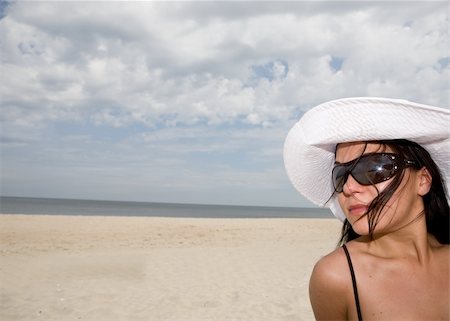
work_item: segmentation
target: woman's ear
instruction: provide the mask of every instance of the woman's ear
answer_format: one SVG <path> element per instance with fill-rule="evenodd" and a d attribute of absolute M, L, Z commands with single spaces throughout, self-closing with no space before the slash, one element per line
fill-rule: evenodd
<path fill-rule="evenodd" d="M 432 182 L 432 178 L 429 172 L 425 166 L 418 171 L 418 191 L 419 195 L 423 196 L 427 194 L 429 191 L 431 187 Z"/>

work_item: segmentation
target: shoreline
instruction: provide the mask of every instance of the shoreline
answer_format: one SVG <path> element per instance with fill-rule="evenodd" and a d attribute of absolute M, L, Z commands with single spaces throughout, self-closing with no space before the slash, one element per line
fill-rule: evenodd
<path fill-rule="evenodd" d="M 241 320 L 245 321 L 284 320 L 314 320 L 308 298 L 309 277 L 315 262 L 336 247 L 341 224 L 337 219 L 287 218 L 179 218 L 96 216 L 79 216 L 0 214 L 0 250 L 1 266 L 0 287 L 2 295 L 0 319 L 15 320 L 34 320 L 40 318 L 47 320 L 147 320 L 164 321 Z"/>
<path fill-rule="evenodd" d="M 66 199 L 29 198 L 19 197 L 0 197 L 0 214 L 60 215 L 106 216 L 128 216 L 147 217 L 214 218 L 320 218 L 325 217 L 330 218 L 334 218 L 330 210 L 326 208 L 314 207 L 291 207 L 224 205 L 204 204 L 165 203 L 149 202 L 117 201 Z"/>

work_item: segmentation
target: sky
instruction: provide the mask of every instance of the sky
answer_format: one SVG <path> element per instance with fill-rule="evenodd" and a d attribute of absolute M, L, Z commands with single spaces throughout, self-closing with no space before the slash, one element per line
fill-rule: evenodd
<path fill-rule="evenodd" d="M 303 207 L 315 206 L 295 192 L 285 173 L 282 156 L 284 140 L 289 130 L 305 111 L 322 102 L 343 97 L 370 96 L 398 98 L 448 108 L 449 86 L 449 4 L 445 1 L 378 1 L 289 1 L 231 1 L 92 2 L 88 1 L 0 1 L 0 74 L 1 196 L 16 196 L 158 202 Z"/>

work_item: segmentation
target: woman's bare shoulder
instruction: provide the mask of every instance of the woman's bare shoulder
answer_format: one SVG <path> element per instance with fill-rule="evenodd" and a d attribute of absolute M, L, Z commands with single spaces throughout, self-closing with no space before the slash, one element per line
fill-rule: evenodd
<path fill-rule="evenodd" d="M 334 319 L 345 319 L 347 315 L 348 300 L 347 295 L 351 281 L 350 275 L 348 271 L 348 265 L 343 248 L 338 248 L 329 254 L 321 258 L 315 265 L 311 275 L 309 291 L 311 303 L 317 320 Z"/>
<path fill-rule="evenodd" d="M 318 260 L 314 267 L 311 278 L 311 281 L 320 282 L 318 283 L 325 282 L 329 285 L 333 285 L 338 286 L 342 283 L 344 283 L 348 280 L 347 273 L 341 273 L 348 270 L 348 264 L 344 252 L 342 248 L 339 248 Z M 334 284 L 329 284 L 330 281 Z"/>

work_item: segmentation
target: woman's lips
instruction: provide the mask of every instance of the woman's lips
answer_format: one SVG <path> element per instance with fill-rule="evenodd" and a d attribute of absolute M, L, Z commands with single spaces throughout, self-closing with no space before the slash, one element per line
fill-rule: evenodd
<path fill-rule="evenodd" d="M 357 204 L 357 205 L 350 206 L 348 209 L 349 214 L 352 215 L 360 216 L 366 213 L 369 206 L 361 204 Z"/>

